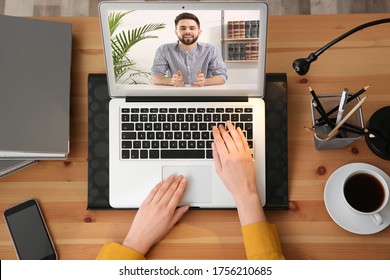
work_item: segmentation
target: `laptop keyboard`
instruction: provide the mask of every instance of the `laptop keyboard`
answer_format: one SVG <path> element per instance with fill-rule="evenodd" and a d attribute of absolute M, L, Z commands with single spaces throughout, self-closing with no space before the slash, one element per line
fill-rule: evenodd
<path fill-rule="evenodd" d="M 244 132 L 248 141 L 249 147 L 253 149 L 253 111 L 251 107 L 235 107 L 223 108 L 219 107 L 211 108 L 207 107 L 195 108 L 148 108 L 144 107 L 138 108 L 129 108 L 121 107 L 121 156 L 123 160 L 152 159 L 212 159 L 212 150 L 211 145 L 213 141 L 212 127 L 220 124 L 225 125 L 226 120 L 230 120 L 236 127 L 240 127 Z"/>

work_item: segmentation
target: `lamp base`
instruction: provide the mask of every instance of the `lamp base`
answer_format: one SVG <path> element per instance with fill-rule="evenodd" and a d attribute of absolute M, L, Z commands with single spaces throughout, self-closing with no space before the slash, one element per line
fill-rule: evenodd
<path fill-rule="evenodd" d="M 386 160 L 390 160 L 390 106 L 387 106 L 380 109 L 373 114 L 368 121 L 366 127 L 369 131 L 371 133 L 375 135 L 375 138 L 370 138 L 368 134 L 365 136 L 366 142 L 370 149 L 378 156 Z"/>

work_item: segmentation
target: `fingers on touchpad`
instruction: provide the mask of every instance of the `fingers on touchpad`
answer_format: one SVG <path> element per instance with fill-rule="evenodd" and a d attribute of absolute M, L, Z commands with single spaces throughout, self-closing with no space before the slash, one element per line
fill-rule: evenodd
<path fill-rule="evenodd" d="M 171 175 L 177 175 L 175 176 L 183 175 L 187 180 L 187 186 L 183 197 L 181 203 L 212 203 L 212 171 L 210 166 L 163 166 L 162 173 L 163 180 L 167 179 Z"/>

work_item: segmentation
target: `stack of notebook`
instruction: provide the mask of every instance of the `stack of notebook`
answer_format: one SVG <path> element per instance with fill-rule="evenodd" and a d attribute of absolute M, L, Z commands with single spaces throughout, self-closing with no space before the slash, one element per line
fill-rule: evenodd
<path fill-rule="evenodd" d="M 70 80 L 72 32 L 71 24 L 0 15 L 0 36 L 2 40 L 0 47 L 0 146 L 0 178 L 43 159 L 66 159 L 69 153 L 69 126 Z"/>

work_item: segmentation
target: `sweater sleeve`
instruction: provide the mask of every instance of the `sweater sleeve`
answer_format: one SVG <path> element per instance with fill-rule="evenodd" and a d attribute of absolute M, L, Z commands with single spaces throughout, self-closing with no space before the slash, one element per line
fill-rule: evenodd
<path fill-rule="evenodd" d="M 274 224 L 270 224 L 266 222 L 258 222 L 243 226 L 242 229 L 243 236 L 246 253 L 249 260 L 253 260 L 260 259 L 270 260 L 285 259 L 282 252 L 279 238 L 276 226 Z"/>
<path fill-rule="evenodd" d="M 111 243 L 106 243 L 101 250 L 96 259 L 99 260 L 144 260 L 145 258 L 143 255 L 132 249 L 114 242 L 109 242 Z"/>

